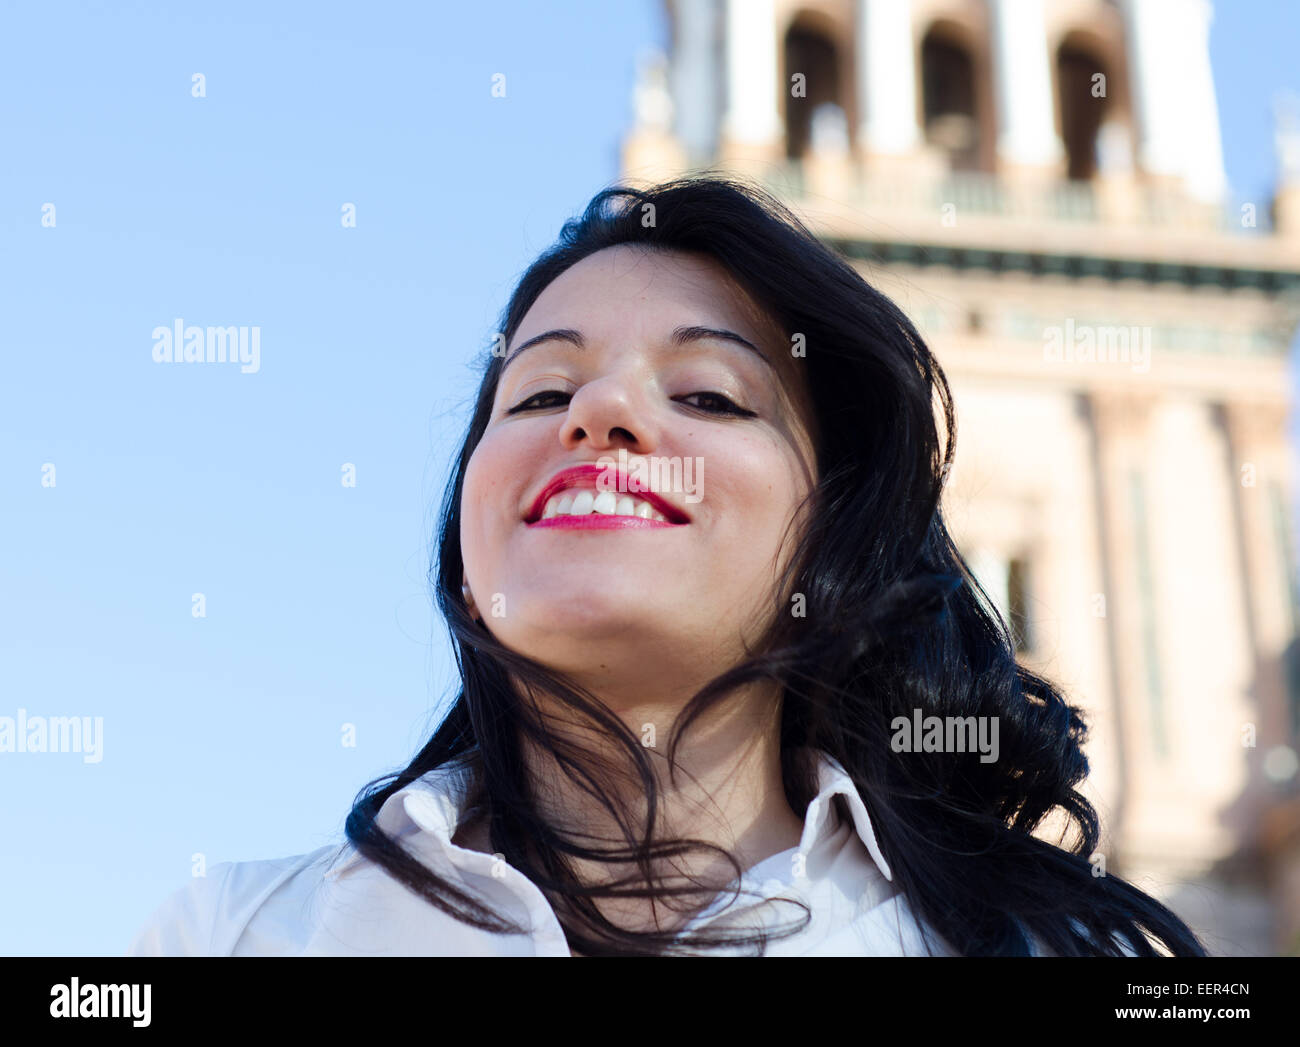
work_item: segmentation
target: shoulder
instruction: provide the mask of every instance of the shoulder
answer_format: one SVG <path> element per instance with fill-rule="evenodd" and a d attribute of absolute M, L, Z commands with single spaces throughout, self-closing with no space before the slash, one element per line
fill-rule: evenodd
<path fill-rule="evenodd" d="M 234 863 L 226 862 L 214 866 L 203 876 L 194 878 L 168 895 L 154 910 L 136 934 L 127 950 L 127 956 L 148 956 L 209 955 L 212 933 L 221 895 Z"/>
<path fill-rule="evenodd" d="M 834 925 L 811 950 L 794 953 L 802 955 L 869 956 L 918 956 L 953 957 L 961 955 L 930 923 L 922 918 L 906 895 L 897 891 L 882 897 L 879 893 L 867 891 L 859 894 L 856 909 L 851 915 L 846 910 L 826 910 Z M 1057 954 L 1035 935 L 1029 933 L 1030 955 L 1037 957 L 1051 957 Z M 1124 956 L 1135 956 L 1139 953 L 1128 938 L 1116 932 L 1112 938 Z M 1079 934 L 1088 935 L 1086 927 L 1077 919 L 1071 921 Z"/>
<path fill-rule="evenodd" d="M 869 907 L 838 934 L 831 935 L 817 952 L 821 954 L 875 956 L 922 956 L 949 957 L 961 955 L 935 929 L 919 917 L 906 897 L 900 893 Z M 1030 954 L 1036 957 L 1053 957 L 1057 954 L 1045 945 L 1037 936 L 1029 934 Z M 1113 937 L 1124 956 L 1138 956 L 1131 940 L 1117 932 Z M 1075 920 L 1075 925 L 1081 934 L 1087 933 L 1081 922 Z"/>
<path fill-rule="evenodd" d="M 867 909 L 851 927 L 852 935 L 861 945 L 858 955 L 889 956 L 950 956 L 957 955 L 947 941 L 933 928 L 920 918 L 905 895 L 900 892 Z"/>
<path fill-rule="evenodd" d="M 765 954 L 774 956 L 897 957 L 954 956 L 956 952 L 941 935 L 918 916 L 905 895 L 890 888 L 881 878 L 884 890 L 863 891 L 849 905 L 842 902 L 828 904 L 826 896 L 820 892 L 802 895 L 812 910 L 813 921 L 804 934 L 796 938 L 774 941 Z"/>
<path fill-rule="evenodd" d="M 155 909 L 133 938 L 126 956 L 194 956 L 231 955 L 242 932 L 270 896 L 295 879 L 308 886 L 317 881 L 339 849 L 337 845 L 329 845 L 308 853 L 275 859 L 219 863 L 210 868 L 206 876 L 195 877 L 168 895 Z"/>

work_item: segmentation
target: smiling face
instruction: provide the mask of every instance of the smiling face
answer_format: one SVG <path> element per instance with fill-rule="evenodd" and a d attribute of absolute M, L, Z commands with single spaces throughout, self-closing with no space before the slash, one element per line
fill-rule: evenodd
<path fill-rule="evenodd" d="M 619 245 L 590 255 L 550 282 L 525 315 L 507 349 L 490 421 L 467 466 L 462 494 L 461 539 L 465 575 L 478 615 L 500 643 L 592 686 L 619 688 L 629 681 L 693 688 L 743 657 L 742 638 L 752 640 L 776 612 L 773 588 L 790 549 L 782 543 L 797 507 L 815 482 L 811 411 L 801 367 L 786 338 L 715 260 L 703 255 Z"/>

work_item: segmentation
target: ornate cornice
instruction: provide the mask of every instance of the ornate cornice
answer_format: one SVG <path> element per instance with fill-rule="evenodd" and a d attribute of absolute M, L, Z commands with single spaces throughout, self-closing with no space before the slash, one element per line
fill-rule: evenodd
<path fill-rule="evenodd" d="M 1216 287 L 1228 290 L 1251 288 L 1270 294 L 1300 293 L 1300 271 L 1230 266 L 1211 266 L 1093 255 L 982 249 L 918 243 L 827 237 L 824 242 L 847 257 L 882 264 L 906 264 L 920 267 L 939 266 L 996 273 L 1009 272 L 1070 278 L 1097 277 L 1116 282 L 1133 278 L 1148 283 L 1173 282 L 1189 287 Z"/>

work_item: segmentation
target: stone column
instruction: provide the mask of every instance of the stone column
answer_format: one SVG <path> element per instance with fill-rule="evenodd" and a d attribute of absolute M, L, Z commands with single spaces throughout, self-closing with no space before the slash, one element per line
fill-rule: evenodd
<path fill-rule="evenodd" d="M 654 183 L 680 174 L 687 164 L 681 141 L 672 131 L 674 107 L 669 86 L 668 60 L 660 52 L 649 52 L 641 57 L 634 95 L 635 120 L 633 129 L 624 142 L 622 150 L 622 180 L 631 183 Z"/>
<path fill-rule="evenodd" d="M 1287 558 L 1279 543 L 1274 490 L 1281 494 L 1288 517 L 1290 513 L 1287 477 L 1286 421 L 1287 403 L 1280 401 L 1264 403 L 1226 402 L 1219 408 L 1232 487 L 1236 497 L 1237 548 L 1229 552 L 1241 564 L 1243 600 L 1255 669 L 1253 694 L 1258 721 L 1258 752 L 1263 753 L 1269 746 L 1285 743 L 1289 737 L 1289 713 L 1283 656 L 1294 635 Z"/>
<path fill-rule="evenodd" d="M 726 99 L 722 130 L 722 160 L 734 167 L 762 173 L 767 166 L 783 159 L 781 116 L 777 108 L 780 89 L 778 45 L 776 30 L 775 0 L 726 0 Z"/>
<path fill-rule="evenodd" d="M 1218 113 L 1208 46 L 1208 31 L 1213 12 L 1207 0 L 1123 0 L 1128 42 L 1130 68 L 1136 90 L 1140 163 L 1146 174 L 1180 180 L 1188 193 L 1201 201 L 1213 201 L 1221 195 L 1225 184 Z"/>
<path fill-rule="evenodd" d="M 671 77 L 671 89 L 674 102 L 675 132 L 690 164 L 704 166 L 712 158 L 717 146 L 718 121 L 721 102 L 718 69 L 718 21 L 721 13 L 716 0 L 676 0 L 673 9 L 675 19 Z"/>
<path fill-rule="evenodd" d="M 1274 139 L 1277 173 L 1274 199 L 1275 217 L 1274 225 L 1277 235 L 1289 238 L 1300 238 L 1300 95 L 1288 94 L 1277 97 L 1274 103 Z M 1257 211 L 1263 205 L 1261 201 L 1256 203 Z"/>
<path fill-rule="evenodd" d="M 991 5 L 995 85 L 997 102 L 999 163 L 1005 169 L 1026 169 L 1056 173 L 1063 160 L 1063 149 L 1054 124 L 1053 87 L 1042 0 L 992 0 Z"/>
<path fill-rule="evenodd" d="M 913 32 L 911 0 L 858 0 L 856 33 L 858 113 L 861 117 L 856 137 L 860 153 L 876 156 L 907 155 L 919 145 L 916 57 L 917 47 Z"/>
<path fill-rule="evenodd" d="M 1127 826 L 1132 810 L 1141 803 L 1140 770 L 1147 762 L 1151 736 L 1136 545 L 1130 508 L 1130 470 L 1140 463 L 1140 450 L 1150 413 L 1150 400 L 1140 394 L 1114 390 L 1093 390 L 1083 398 L 1091 423 L 1093 447 L 1093 499 L 1098 520 L 1099 554 L 1103 592 L 1093 595 L 1093 612 L 1104 632 L 1110 654 L 1109 679 L 1115 752 L 1115 797 L 1106 830 L 1107 847 L 1122 865 Z"/>

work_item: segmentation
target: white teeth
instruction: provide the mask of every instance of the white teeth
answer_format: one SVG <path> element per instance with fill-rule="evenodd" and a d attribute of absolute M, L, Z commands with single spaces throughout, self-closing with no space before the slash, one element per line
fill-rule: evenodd
<path fill-rule="evenodd" d="M 648 520 L 667 522 L 665 515 L 657 510 L 648 502 L 628 494 L 620 495 L 611 491 L 596 492 L 590 489 L 567 490 L 548 500 L 541 515 L 541 519 L 549 519 L 557 516 L 597 514 L 608 515 L 633 516 Z"/>

